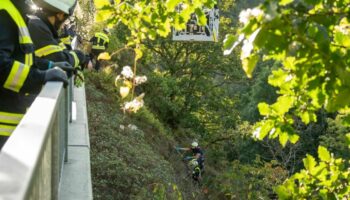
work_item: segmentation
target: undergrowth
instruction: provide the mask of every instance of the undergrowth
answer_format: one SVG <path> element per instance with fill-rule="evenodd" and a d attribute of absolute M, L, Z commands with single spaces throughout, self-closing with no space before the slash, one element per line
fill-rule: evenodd
<path fill-rule="evenodd" d="M 175 143 L 170 130 L 161 123 L 146 107 L 142 108 L 140 112 L 132 116 L 122 113 L 119 102 L 117 92 L 113 86 L 114 76 L 103 73 L 89 72 L 86 75 L 86 86 L 87 103 L 91 149 L 91 167 L 94 199 L 108 200 L 111 199 L 182 199 L 199 199 L 198 194 L 186 173 L 184 165 L 181 161 L 181 155 L 176 154 L 173 148 Z"/>

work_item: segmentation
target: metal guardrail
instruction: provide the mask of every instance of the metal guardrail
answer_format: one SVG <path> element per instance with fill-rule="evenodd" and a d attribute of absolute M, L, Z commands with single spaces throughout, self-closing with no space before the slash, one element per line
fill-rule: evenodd
<path fill-rule="evenodd" d="M 61 174 L 64 162 L 67 158 L 68 125 L 71 118 L 72 84 L 66 88 L 63 88 L 63 84 L 58 82 L 48 82 L 44 87 L 27 112 L 0 152 L 0 199 L 19 200 L 25 199 L 44 200 L 58 199 L 58 193 Z"/>

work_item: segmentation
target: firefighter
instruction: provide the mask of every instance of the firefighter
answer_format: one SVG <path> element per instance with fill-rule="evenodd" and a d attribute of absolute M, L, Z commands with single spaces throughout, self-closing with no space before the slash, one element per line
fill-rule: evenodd
<path fill-rule="evenodd" d="M 92 44 L 90 57 L 92 58 L 95 70 L 98 71 L 99 71 L 100 67 L 100 62 L 98 59 L 98 55 L 103 52 L 108 48 L 109 41 L 109 37 L 108 36 L 110 32 L 109 31 L 106 27 L 104 30 L 103 28 L 103 32 L 99 32 L 95 33 L 93 37 L 90 40 L 91 44 Z"/>
<path fill-rule="evenodd" d="M 84 53 L 78 50 L 69 50 L 63 45 L 58 35 L 58 31 L 63 23 L 72 15 L 76 4 L 76 0 L 34 0 L 34 3 L 42 9 L 34 15 L 29 16 L 28 28 L 34 44 L 35 48 L 35 55 L 41 58 L 45 58 L 54 62 L 60 62 L 55 64 L 57 65 L 62 64 L 61 62 L 67 62 L 76 69 L 82 70 L 81 69 L 89 59 L 87 57 Z"/>
<path fill-rule="evenodd" d="M 61 40 L 60 46 L 61 46 L 69 50 L 72 50 L 72 48 L 71 44 L 74 37 L 77 36 L 80 40 L 79 34 L 78 36 L 75 30 L 76 29 L 76 25 L 73 17 L 69 17 L 69 19 L 63 24 L 62 33 L 59 37 L 60 37 L 60 42 Z"/>
<path fill-rule="evenodd" d="M 25 16 L 29 10 L 24 0 L 1 0 L 0 7 L 0 148 L 2 147 L 8 138 L 19 123 L 23 116 L 26 110 L 30 105 L 31 101 L 28 102 L 25 93 L 37 94 L 40 90 L 43 84 L 48 81 L 60 81 L 66 84 L 68 83 L 67 76 L 62 69 L 55 67 L 45 71 L 39 70 L 39 68 L 43 68 L 49 64 L 49 61 L 36 62 L 34 56 L 34 46 L 27 27 Z"/>
<path fill-rule="evenodd" d="M 194 158 L 198 161 L 199 166 L 202 171 L 203 171 L 204 165 L 204 155 L 203 151 L 199 145 L 198 142 L 194 141 L 191 143 L 191 147 L 187 147 L 183 148 L 179 147 L 176 147 L 177 150 L 187 151 L 191 152 L 192 156 L 186 157 L 185 160 L 191 159 Z"/>

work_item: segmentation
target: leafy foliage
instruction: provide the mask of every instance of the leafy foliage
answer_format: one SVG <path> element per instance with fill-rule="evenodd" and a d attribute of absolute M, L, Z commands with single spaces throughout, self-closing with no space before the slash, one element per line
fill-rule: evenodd
<path fill-rule="evenodd" d="M 283 67 L 273 71 L 269 79 L 270 84 L 279 88 L 278 92 L 280 96 L 274 104 L 260 103 L 259 108 L 260 114 L 266 117 L 264 121 L 258 124 L 259 129 L 258 138 L 262 139 L 267 136 L 274 138 L 278 137 L 283 146 L 288 141 L 295 143 L 299 138 L 293 130 L 294 116 L 299 117 L 306 124 L 316 121 L 316 111 L 323 107 L 332 112 L 341 109 L 346 109 L 350 102 L 344 96 L 349 95 L 348 91 L 349 84 L 347 67 L 350 61 L 346 38 L 350 37 L 347 18 L 345 14 L 349 12 L 349 1 L 269 1 L 253 9 L 248 9 L 240 14 L 240 20 L 244 25 L 235 36 L 229 34 L 226 38 L 237 38 L 236 42 L 231 39 L 226 41 L 227 48 L 234 48 L 238 43 L 243 43 L 241 58 L 243 66 L 248 76 L 251 76 L 258 57 L 262 56 L 265 59 L 273 59 L 281 63 Z M 321 20 L 327 13 L 327 20 Z"/>
<path fill-rule="evenodd" d="M 113 106 L 117 104 L 116 100 L 118 95 L 116 89 L 112 87 L 110 83 L 113 82 L 112 76 L 106 77 L 106 74 L 100 73 L 101 74 L 90 73 L 87 77 L 87 93 L 89 120 L 89 124 L 91 141 L 91 160 L 93 185 L 94 191 L 95 199 L 141 199 L 148 196 L 149 198 L 153 196 L 152 189 L 154 183 L 162 183 L 171 182 L 174 172 L 168 161 L 162 159 L 162 154 L 148 144 L 148 138 L 153 138 L 148 135 L 141 129 L 128 125 L 134 122 L 122 114 L 117 107 Z M 167 148 L 168 138 L 160 133 L 159 138 L 162 138 L 163 150 Z M 109 123 L 112 121 L 116 123 Z"/>
<path fill-rule="evenodd" d="M 210 193 L 201 195 L 209 199 L 240 199 L 276 198 L 272 187 L 282 183 L 287 175 L 301 169 L 303 163 L 305 168 L 294 175 L 275 190 L 281 199 L 317 199 L 348 198 L 349 136 L 347 127 L 350 123 L 349 110 L 349 38 L 349 0 L 322 1 L 300 0 L 266 1 L 258 7 L 247 9 L 238 16 L 239 10 L 255 5 L 261 1 L 220 1 L 220 33 L 228 33 L 223 44 L 175 43 L 157 36 L 165 37 L 169 34 L 172 26 L 182 30 L 191 12 L 196 12 L 200 17 L 202 5 L 210 7 L 215 1 L 182 1 L 190 6 L 179 13 L 174 10 L 180 1 L 115 1 L 101 0 L 95 1 L 99 11 L 97 18 L 118 26 L 113 30 L 111 51 L 122 48 L 125 43 L 134 49 L 110 56 L 120 66 L 131 65 L 135 73 L 136 65 L 141 66 L 140 70 L 150 80 L 139 88 L 130 87 L 122 93 L 108 86 L 113 84 L 113 75 L 90 75 L 89 98 L 92 102 L 103 102 L 96 105 L 91 104 L 89 110 L 92 129 L 93 164 L 96 198 L 105 199 L 119 198 L 124 199 L 199 199 L 192 194 L 197 192 L 190 183 L 179 180 L 183 171 L 171 153 L 171 146 L 175 143 L 184 144 L 196 137 L 206 149 L 206 172 L 203 183 Z M 145 107 L 132 117 L 120 114 L 116 105 L 121 100 L 110 100 L 111 94 L 128 95 L 134 88 L 136 95 L 146 91 Z M 142 131 L 121 131 L 116 125 L 134 122 Z M 254 128 L 243 120 L 255 122 L 262 119 Z M 252 131 L 260 143 L 246 136 Z M 237 30 L 237 16 L 244 27 Z M 222 57 L 222 45 L 226 54 L 231 53 L 230 57 Z M 280 139 L 267 141 L 267 137 Z M 141 148 L 133 150 L 133 144 Z M 336 113 L 329 116 L 325 112 Z M 301 162 L 306 152 L 308 156 Z M 244 77 L 245 72 L 251 79 Z M 320 161 L 315 160 L 317 153 Z M 239 53 L 237 47 L 243 47 Z M 338 118 L 332 119 L 339 113 Z"/>
<path fill-rule="evenodd" d="M 142 40 L 148 39 L 153 40 L 158 36 L 167 37 L 171 31 L 171 28 L 174 27 L 178 30 L 185 28 L 185 24 L 190 18 L 190 13 L 195 13 L 200 17 L 199 21 L 205 24 L 206 18 L 202 9 L 203 7 L 212 8 L 216 4 L 214 0 L 191 1 L 189 0 L 169 0 L 165 2 L 153 0 L 138 0 L 140 1 L 131 0 L 125 1 L 115 0 L 112 5 L 109 0 L 97 0 L 95 4 L 99 11 L 97 15 L 97 21 L 106 21 L 110 24 L 113 25 L 121 23 L 127 26 L 130 32 L 128 43 L 129 46 L 140 44 Z M 182 10 L 178 12 L 177 8 L 181 3 Z M 137 54 L 141 57 L 141 52 Z"/>
<path fill-rule="evenodd" d="M 313 199 L 317 198 L 328 199 L 350 199 L 350 178 L 349 161 L 339 158 L 334 158 L 328 150 L 325 147 L 321 146 L 318 149 L 318 156 L 320 161 L 317 163 L 314 157 L 307 155 L 303 160 L 305 169 L 300 172 L 295 174 L 285 182 L 282 186 L 277 186 L 276 191 L 281 199 Z"/>
<path fill-rule="evenodd" d="M 247 83 L 250 84 L 240 92 L 239 98 L 240 102 L 238 106 L 238 110 L 240 111 L 240 115 L 242 119 L 251 122 L 256 122 L 263 117 L 259 114 L 258 104 L 262 101 L 269 103 L 273 103 L 277 98 L 276 89 L 272 86 L 267 84 L 268 77 L 272 69 L 277 67 L 271 62 L 261 62 L 257 64 L 255 74 L 255 80 Z M 240 87 L 243 88 L 243 86 Z"/>
<path fill-rule="evenodd" d="M 345 126 L 341 124 L 341 116 L 339 116 L 335 119 L 327 119 L 327 122 L 328 126 L 325 134 L 321 136 L 320 137 L 320 144 L 325 147 L 333 153 L 336 157 L 340 157 L 346 160 L 350 160 L 350 153 L 349 148 L 348 146 L 349 142 L 347 139 L 347 135 L 349 132 L 349 127 Z"/>
<path fill-rule="evenodd" d="M 282 167 L 274 165 L 273 163 L 263 163 L 257 159 L 254 164 L 247 165 L 239 163 L 239 161 L 235 161 L 229 164 L 230 169 L 226 171 L 219 176 L 216 181 L 220 183 L 220 186 L 216 189 L 220 191 L 222 196 L 216 199 L 270 199 L 275 197 L 275 195 L 271 188 L 276 185 L 280 184 L 287 175 L 287 173 Z"/>
<path fill-rule="evenodd" d="M 269 78 L 269 84 L 278 88 L 279 96 L 274 104 L 261 103 L 258 105 L 260 113 L 265 118 L 257 124 L 253 136 L 258 139 L 271 138 L 278 138 L 282 146 L 286 146 L 287 142 L 296 143 L 300 137 L 297 133 L 295 127 L 299 120 L 306 124 L 317 121 L 317 111 L 324 108 L 328 112 L 340 111 L 343 115 L 343 123 L 348 125 L 349 106 L 350 102 L 348 98 L 350 85 L 348 77 L 350 72 L 348 68 L 350 63 L 349 56 L 349 50 L 350 26 L 349 21 L 350 1 L 346 0 L 324 1 L 320 0 L 314 1 L 301 1 L 286 0 L 282 1 L 266 1 L 258 7 L 241 11 L 239 18 L 244 27 L 239 29 L 236 35 L 227 35 L 224 47 L 226 54 L 230 54 L 235 47 L 242 43 L 241 59 L 244 71 L 251 78 L 259 56 L 266 60 L 272 59 L 282 66 L 273 71 Z M 335 159 L 324 146 L 319 146 L 318 151 L 320 163 L 316 163 L 315 159 L 310 154 L 303 160 L 305 169 L 291 177 L 284 185 L 277 188 L 278 196 L 283 199 L 300 199 L 317 198 L 328 199 L 349 198 L 349 172 L 348 163 L 341 158 Z"/>

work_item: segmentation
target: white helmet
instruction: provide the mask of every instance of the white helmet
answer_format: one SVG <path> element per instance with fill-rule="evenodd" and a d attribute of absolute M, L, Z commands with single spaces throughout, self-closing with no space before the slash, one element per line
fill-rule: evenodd
<path fill-rule="evenodd" d="M 192 142 L 191 146 L 194 148 L 198 147 L 198 143 L 195 141 L 193 142 Z"/>
<path fill-rule="evenodd" d="M 33 0 L 35 4 L 44 9 L 47 9 L 54 12 L 62 12 L 70 16 L 72 15 L 77 2 L 77 0 Z"/>

